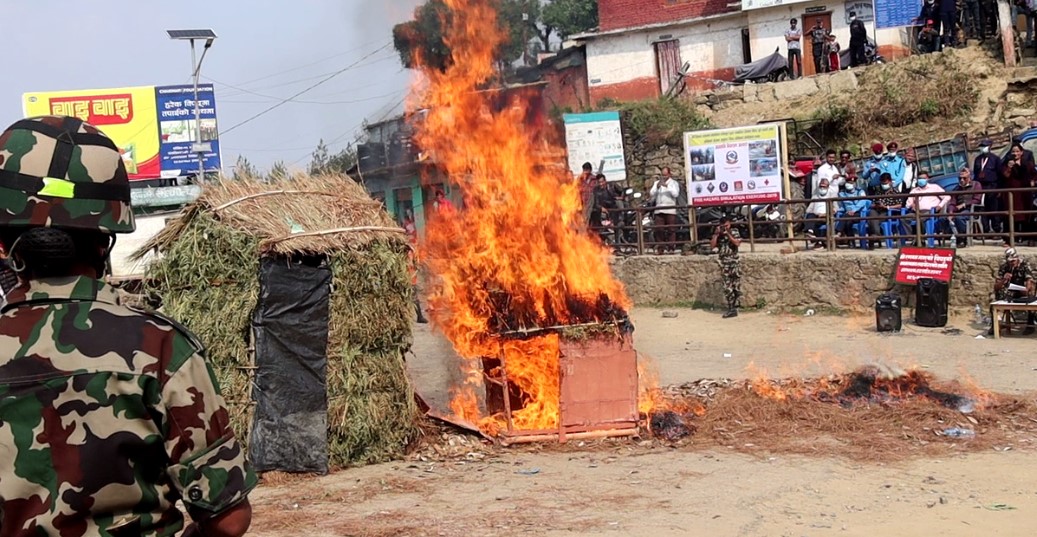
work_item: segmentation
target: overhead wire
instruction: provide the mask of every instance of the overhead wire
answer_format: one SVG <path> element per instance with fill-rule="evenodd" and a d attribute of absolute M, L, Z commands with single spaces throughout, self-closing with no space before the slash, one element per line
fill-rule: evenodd
<path fill-rule="evenodd" d="M 284 105 L 296 98 L 322 85 L 343 73 L 352 69 L 368 58 L 389 47 L 391 44 L 387 44 L 382 47 L 366 55 L 355 62 L 333 73 L 316 83 L 311 85 L 306 88 L 279 102 L 219 133 L 222 136 Z"/>

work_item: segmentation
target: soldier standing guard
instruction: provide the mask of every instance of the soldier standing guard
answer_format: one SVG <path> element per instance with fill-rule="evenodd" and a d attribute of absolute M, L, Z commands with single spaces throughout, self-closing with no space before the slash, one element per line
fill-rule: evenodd
<path fill-rule="evenodd" d="M 738 301 L 741 296 L 741 275 L 738 251 L 741 241 L 739 232 L 731 227 L 729 215 L 723 215 L 711 240 L 711 248 L 718 250 L 718 261 L 720 266 L 725 295 L 728 305 L 728 311 L 722 316 L 726 319 L 737 316 Z"/>
<path fill-rule="evenodd" d="M 201 535 L 241 536 L 250 526 L 251 509 L 247 496 L 258 481 L 231 429 L 228 413 L 202 346 L 192 334 L 171 319 L 121 306 L 116 291 L 101 280 L 115 235 L 135 230 L 127 171 L 115 144 L 96 128 L 74 117 L 44 116 L 18 121 L 0 135 L 0 240 L 19 279 L 0 312 L 0 474 L 0 533 L 6 537 L 102 535 L 106 536 Z M 184 529 L 184 517 L 176 504 L 181 500 L 194 523 Z"/>

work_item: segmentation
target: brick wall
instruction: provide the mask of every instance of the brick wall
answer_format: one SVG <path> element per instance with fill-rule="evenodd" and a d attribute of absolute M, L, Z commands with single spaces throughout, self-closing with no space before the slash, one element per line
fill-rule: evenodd
<path fill-rule="evenodd" d="M 600 30 L 605 31 L 692 19 L 730 12 L 739 11 L 740 7 L 727 7 L 736 0 L 598 0 Z"/>

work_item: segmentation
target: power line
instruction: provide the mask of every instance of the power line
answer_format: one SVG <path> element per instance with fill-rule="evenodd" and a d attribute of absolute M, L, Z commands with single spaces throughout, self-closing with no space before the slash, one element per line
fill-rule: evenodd
<path fill-rule="evenodd" d="M 382 47 L 361 58 L 352 64 L 332 74 L 318 82 L 277 103 L 241 122 L 240 122 L 218 134 L 222 136 L 280 107 L 294 99 L 318 87 L 331 80 L 337 76 L 353 68 L 364 60 L 389 47 L 391 45 L 387 44 Z"/>
<path fill-rule="evenodd" d="M 395 91 L 385 94 L 358 99 L 335 101 L 290 101 L 294 104 L 328 105 L 353 104 L 367 102 L 383 98 L 397 95 L 400 91 Z M 261 104 L 266 101 L 245 101 L 223 100 L 220 103 L 251 104 Z"/>
<path fill-rule="evenodd" d="M 322 63 L 328 60 L 340 57 L 365 48 L 375 43 L 379 42 L 379 40 L 374 40 L 354 48 L 316 61 L 268 75 L 240 83 L 238 84 L 243 86 L 255 82 L 275 77 L 287 73 L 297 71 L 316 64 Z M 392 43 L 391 42 L 387 42 L 382 48 Z"/>
<path fill-rule="evenodd" d="M 216 80 L 207 76 L 203 76 L 202 78 L 225 87 L 230 88 L 239 92 L 258 96 L 274 100 L 279 100 L 282 98 L 259 93 L 258 91 L 271 89 L 293 85 L 313 80 L 319 79 L 334 73 L 333 71 L 304 78 L 281 83 L 257 88 L 249 89 L 244 88 L 239 85 L 235 85 Z M 396 57 L 392 55 L 389 55 L 355 67 L 357 68 L 370 66 Z M 231 92 L 228 96 L 233 97 L 240 94 Z"/>

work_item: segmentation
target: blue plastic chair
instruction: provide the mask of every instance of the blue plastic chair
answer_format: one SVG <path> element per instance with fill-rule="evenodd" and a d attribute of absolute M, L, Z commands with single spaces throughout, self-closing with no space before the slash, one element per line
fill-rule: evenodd
<path fill-rule="evenodd" d="M 907 231 L 901 219 L 905 215 L 907 210 L 904 207 L 899 209 L 887 209 L 887 219 L 880 223 L 882 234 L 886 236 L 885 242 L 887 248 L 892 249 L 896 246 L 903 246 L 907 239 L 895 239 L 894 236 L 903 236 L 907 235 Z"/>
<path fill-rule="evenodd" d="M 869 241 L 867 237 L 868 233 L 868 220 L 861 218 L 860 220 L 852 224 L 851 224 L 855 232 L 856 232 L 857 240 L 849 242 L 852 245 L 857 242 L 857 247 L 861 249 L 869 249 Z M 861 212 L 861 214 L 866 215 L 870 212 L 872 202 L 867 200 L 864 207 Z M 845 217 L 845 211 L 839 210 L 836 214 L 836 219 Z"/>

